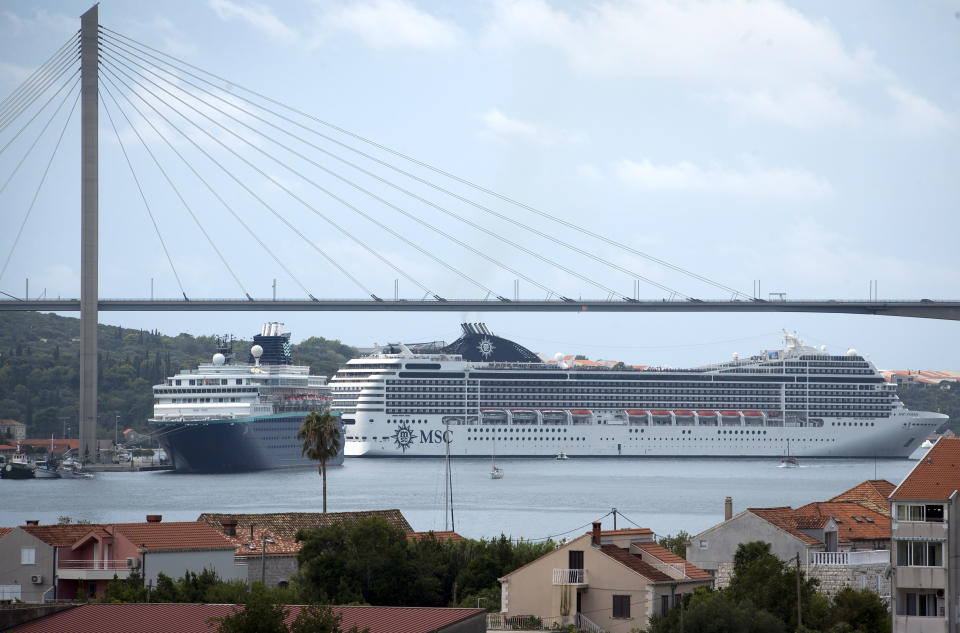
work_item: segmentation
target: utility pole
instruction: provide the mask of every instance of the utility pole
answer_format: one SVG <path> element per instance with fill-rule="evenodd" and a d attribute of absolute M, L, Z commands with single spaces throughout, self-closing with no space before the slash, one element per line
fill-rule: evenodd
<path fill-rule="evenodd" d="M 799 631 L 802 627 L 802 615 L 801 592 L 800 557 L 798 551 L 796 554 L 796 574 L 797 596 L 797 616 L 798 620 L 797 627 Z"/>
<path fill-rule="evenodd" d="M 98 345 L 97 336 L 98 314 L 98 21 L 98 6 L 96 4 L 81 16 L 80 42 L 81 76 L 81 295 L 79 451 L 81 462 L 89 461 L 95 449 L 97 417 L 97 386 Z"/>
<path fill-rule="evenodd" d="M 613 516 L 613 530 L 616 531 L 617 529 L 617 510 L 614 506 L 611 511 Z"/>

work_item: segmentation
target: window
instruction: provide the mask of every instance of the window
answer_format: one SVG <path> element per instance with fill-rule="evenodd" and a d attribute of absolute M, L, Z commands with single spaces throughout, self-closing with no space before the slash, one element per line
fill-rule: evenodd
<path fill-rule="evenodd" d="M 666 615 L 670 608 L 670 595 L 662 595 L 661 598 L 661 615 Z"/>
<path fill-rule="evenodd" d="M 942 605 L 938 606 L 938 599 L 936 593 L 905 591 L 907 592 L 900 592 L 897 607 L 897 615 L 934 617 L 943 615 L 943 609 Z"/>
<path fill-rule="evenodd" d="M 630 595 L 613 595 L 613 611 L 612 618 L 630 618 Z"/>
<path fill-rule="evenodd" d="M 943 546 L 942 542 L 920 541 L 907 541 L 897 540 L 897 566 L 916 566 L 939 567 L 943 566 L 942 554 Z"/>
<path fill-rule="evenodd" d="M 941 504 L 897 504 L 896 509 L 896 517 L 898 521 L 921 522 L 933 522 L 942 523 L 944 519 L 944 506 Z"/>
<path fill-rule="evenodd" d="M 707 549 L 708 547 L 708 541 L 706 540 L 699 540 L 699 548 L 702 549 Z"/>
<path fill-rule="evenodd" d="M 89 582 L 87 586 L 87 592 L 89 598 L 95 598 L 97 593 L 97 582 Z"/>
<path fill-rule="evenodd" d="M 21 548 L 21 565 L 32 565 L 36 564 L 36 548 Z"/>

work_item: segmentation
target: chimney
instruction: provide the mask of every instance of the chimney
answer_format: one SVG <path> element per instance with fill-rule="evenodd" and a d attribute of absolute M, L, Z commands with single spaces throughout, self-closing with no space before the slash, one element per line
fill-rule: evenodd
<path fill-rule="evenodd" d="M 601 522 L 592 522 L 592 545 L 599 547 L 601 544 Z"/>
<path fill-rule="evenodd" d="M 156 514 L 146 515 L 146 522 L 151 523 L 160 523 L 162 520 L 162 515 Z"/>
<path fill-rule="evenodd" d="M 251 521 L 250 528 L 250 542 L 252 543 L 254 539 L 254 525 Z"/>
<path fill-rule="evenodd" d="M 236 536 L 236 532 L 237 520 L 232 518 L 222 519 L 222 524 L 224 532 L 227 536 Z"/>
<path fill-rule="evenodd" d="M 729 520 L 733 517 L 732 497 L 726 496 L 724 503 L 724 521 Z"/>
<path fill-rule="evenodd" d="M 28 520 L 24 523 L 28 526 L 38 526 L 39 524 L 39 520 Z"/>

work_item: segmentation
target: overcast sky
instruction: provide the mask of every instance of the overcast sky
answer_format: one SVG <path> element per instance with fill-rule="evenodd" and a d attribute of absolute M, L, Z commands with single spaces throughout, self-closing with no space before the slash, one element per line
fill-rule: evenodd
<path fill-rule="evenodd" d="M 168 54 L 515 199 L 743 292 L 786 292 L 788 298 L 867 298 L 872 279 L 881 298 L 960 298 L 960 141 L 960 0 L 922 2 L 569 2 L 534 0 L 467 2 L 379 0 L 258 3 L 242 0 L 101 3 L 100 24 Z M 483 298 L 485 288 L 512 298 L 517 275 L 521 297 L 545 298 L 547 288 L 570 297 L 605 298 L 607 288 L 631 297 L 639 275 L 693 297 L 728 299 L 727 293 L 449 180 L 442 185 L 567 244 L 553 243 L 482 210 L 418 185 L 413 190 L 485 228 L 575 272 L 578 277 L 371 180 L 368 188 L 459 239 L 454 243 L 305 162 L 291 160 L 314 184 L 263 158 L 264 175 L 234 162 L 230 169 L 304 236 L 300 237 L 197 153 L 185 138 L 175 142 L 266 245 L 266 250 L 240 226 L 160 140 L 168 124 L 155 133 L 129 109 L 135 131 L 105 95 L 120 138 L 101 109 L 100 297 L 134 297 L 159 296 L 226 297 L 271 297 L 276 278 L 280 297 L 362 297 L 365 289 L 392 298 L 396 278 L 403 297 L 420 299 L 426 289 L 449 298 Z M 837 352 L 854 346 L 883 368 L 958 369 L 958 325 L 952 322 L 839 315 L 361 314 L 313 313 L 100 313 L 101 322 L 177 333 L 253 335 L 265 319 L 285 321 L 297 340 L 314 334 L 356 345 L 457 338 L 460 320 L 485 321 L 492 330 L 542 353 L 577 353 L 641 364 L 697 365 L 779 346 L 784 328 Z M 0 290 L 22 297 L 29 277 L 31 296 L 79 296 L 79 146 L 75 113 L 0 281 Z M 89 2 L 0 1 L 0 94 L 7 95 L 74 32 Z M 18 171 L 18 163 L 53 110 L 47 110 L 0 155 L 0 260 L 6 261 L 72 103 L 71 97 Z M 215 244 L 213 249 L 138 140 L 140 131 Z M 222 128 L 209 137 L 191 133 L 201 148 L 240 147 Z M 152 222 L 120 151 L 124 144 L 155 216 Z M 641 281 L 641 298 L 669 298 L 669 292 Z M 2 148 L 26 120 L 22 118 L 0 133 Z M 577 248 L 607 260 L 630 274 L 577 254 Z M 337 202 L 313 185 L 318 183 L 369 217 Z M 219 96 L 242 95 L 234 85 L 219 83 Z M 299 148 L 331 169 L 330 156 Z M 461 276 L 416 249 L 416 245 L 460 272 Z M 254 145 L 272 152 L 277 147 L 261 137 Z M 357 280 L 353 281 L 317 251 L 322 251 Z M 380 158 L 400 167 L 399 158 L 379 152 Z M 232 266 L 238 284 L 215 251 Z"/>

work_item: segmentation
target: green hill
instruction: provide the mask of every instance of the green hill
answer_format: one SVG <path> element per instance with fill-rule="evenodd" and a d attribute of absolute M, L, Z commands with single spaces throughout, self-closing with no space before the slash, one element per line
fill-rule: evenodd
<path fill-rule="evenodd" d="M 0 312 L 0 419 L 11 418 L 27 423 L 29 437 L 60 437 L 68 425 L 70 437 L 76 437 L 79 390 L 79 348 L 80 322 L 78 318 L 27 312 Z M 216 336 L 168 335 L 152 332 L 99 324 L 99 437 L 112 438 L 115 416 L 119 414 L 121 427 L 147 431 L 146 419 L 152 414 L 153 399 L 151 387 L 181 369 L 194 368 L 199 362 L 208 362 L 216 348 Z M 340 365 L 358 354 L 357 350 L 339 342 L 313 337 L 291 347 L 295 363 L 309 365 L 314 373 L 332 375 Z M 235 340 L 234 347 L 240 360 L 244 360 L 251 341 Z"/>

